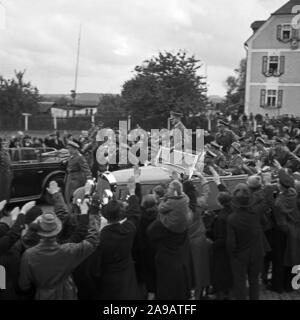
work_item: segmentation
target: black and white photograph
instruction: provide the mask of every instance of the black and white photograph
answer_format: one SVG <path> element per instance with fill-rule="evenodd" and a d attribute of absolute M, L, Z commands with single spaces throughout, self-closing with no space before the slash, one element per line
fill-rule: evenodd
<path fill-rule="evenodd" d="M 0 0 L 0 308 L 10 300 L 25 306 L 35 300 L 92 301 L 99 303 L 98 317 L 110 319 L 121 316 L 128 318 L 176 316 L 190 318 L 200 314 L 201 304 L 234 301 L 300 300 L 300 0 L 86 0 Z"/>

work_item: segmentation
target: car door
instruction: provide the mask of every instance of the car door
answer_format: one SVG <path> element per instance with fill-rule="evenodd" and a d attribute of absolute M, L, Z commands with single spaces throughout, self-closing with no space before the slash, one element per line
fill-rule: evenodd
<path fill-rule="evenodd" d="M 11 189 L 11 198 L 18 199 L 33 198 L 39 194 L 39 187 L 38 187 L 40 179 L 39 176 L 40 176 L 38 168 L 38 161 L 35 155 L 34 149 L 14 149 L 11 153 L 13 178 Z"/>

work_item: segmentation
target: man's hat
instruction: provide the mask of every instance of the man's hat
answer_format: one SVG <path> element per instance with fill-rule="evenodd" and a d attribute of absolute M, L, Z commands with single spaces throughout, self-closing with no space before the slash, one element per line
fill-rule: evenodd
<path fill-rule="evenodd" d="M 221 150 L 222 146 L 221 146 L 216 142 L 214 141 L 210 143 L 211 146 L 219 150 Z"/>
<path fill-rule="evenodd" d="M 248 178 L 247 183 L 249 187 L 249 188 L 253 189 L 257 189 L 261 187 L 262 187 L 262 181 L 261 177 L 257 175 L 253 175 Z"/>
<path fill-rule="evenodd" d="M 76 143 L 72 141 L 68 141 L 67 146 L 68 146 L 72 147 L 76 149 L 80 149 L 80 146 Z"/>
<path fill-rule="evenodd" d="M 207 152 L 206 150 L 206 157 L 215 158 L 218 156 L 214 153 L 212 151 L 208 150 Z"/>
<path fill-rule="evenodd" d="M 50 238 L 54 237 L 58 235 L 62 229 L 62 223 L 58 217 L 53 213 L 44 213 L 38 218 L 37 223 L 37 234 L 42 237 L 49 238 Z"/>
<path fill-rule="evenodd" d="M 266 143 L 263 138 L 259 137 L 258 137 L 255 142 L 255 143 L 259 143 L 265 146 L 266 146 Z"/>
<path fill-rule="evenodd" d="M 218 127 L 222 126 L 229 127 L 229 124 L 222 120 L 219 120 L 217 125 Z"/>
<path fill-rule="evenodd" d="M 287 188 L 294 188 L 295 186 L 295 181 L 293 177 L 288 174 L 288 173 L 283 170 L 282 169 L 279 173 L 278 178 L 279 176 L 279 181 L 281 185 Z"/>
<path fill-rule="evenodd" d="M 252 206 L 253 204 L 253 197 L 251 192 L 249 188 L 246 184 L 238 184 L 235 188 L 233 192 L 233 196 L 232 203 L 234 207 L 239 208 L 248 208 Z"/>
<path fill-rule="evenodd" d="M 234 141 L 231 145 L 231 147 L 232 147 L 239 153 L 241 153 L 241 147 L 239 143 L 235 142 Z"/>

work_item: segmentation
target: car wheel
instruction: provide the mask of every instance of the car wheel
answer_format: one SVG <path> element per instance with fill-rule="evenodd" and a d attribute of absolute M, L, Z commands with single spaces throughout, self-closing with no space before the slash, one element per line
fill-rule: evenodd
<path fill-rule="evenodd" d="M 48 192 L 47 189 L 51 181 L 56 181 L 58 185 L 59 186 L 61 191 L 64 193 L 64 188 L 65 186 L 64 181 L 64 177 L 62 176 L 56 176 L 48 180 L 47 183 L 46 183 L 42 198 L 45 203 L 49 205 L 53 205 L 54 203 L 52 197 Z"/>

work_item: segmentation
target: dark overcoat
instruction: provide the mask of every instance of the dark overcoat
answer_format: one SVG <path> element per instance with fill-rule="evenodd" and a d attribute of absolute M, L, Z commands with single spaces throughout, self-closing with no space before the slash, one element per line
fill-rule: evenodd
<path fill-rule="evenodd" d="M 175 233 L 164 227 L 160 221 L 155 221 L 148 227 L 148 234 L 150 238 L 156 245 L 156 254 L 155 258 L 156 270 L 156 298 L 159 300 L 184 300 L 189 299 L 191 287 L 190 246 L 188 232 L 186 231 L 182 233 Z"/>

